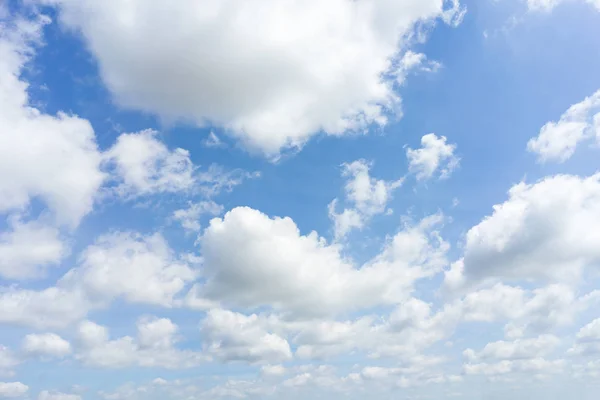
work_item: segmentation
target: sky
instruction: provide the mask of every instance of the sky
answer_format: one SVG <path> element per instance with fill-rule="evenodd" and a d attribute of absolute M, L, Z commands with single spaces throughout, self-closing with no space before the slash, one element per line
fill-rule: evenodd
<path fill-rule="evenodd" d="M 0 399 L 61 400 L 364 399 L 553 400 L 598 398 L 600 375 L 600 4 L 599 0 L 229 0 L 168 2 L 157 0 L 0 0 Z"/>

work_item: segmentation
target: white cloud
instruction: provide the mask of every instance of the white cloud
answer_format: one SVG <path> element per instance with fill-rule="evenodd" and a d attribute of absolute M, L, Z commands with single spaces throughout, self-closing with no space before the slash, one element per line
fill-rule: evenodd
<path fill-rule="evenodd" d="M 592 356 L 600 353 L 600 317 L 590 322 L 579 330 L 576 336 L 576 342 L 573 347 L 568 350 L 568 353 L 574 355 L 587 355 Z"/>
<path fill-rule="evenodd" d="M 42 27 L 49 21 L 44 17 L 38 17 L 34 21 L 15 20 L 16 27 L 0 30 L 0 213 L 25 210 L 33 199 L 41 199 L 53 213 L 59 223 L 75 227 L 84 216 L 91 211 L 96 193 L 105 176 L 100 170 L 101 157 L 96 145 L 94 133 L 89 121 L 60 112 L 55 116 L 45 114 L 30 105 L 27 92 L 28 84 L 19 78 L 23 69 L 34 53 L 33 45 L 41 40 Z"/>
<path fill-rule="evenodd" d="M 0 397 L 7 398 L 16 398 L 21 397 L 25 395 L 29 389 L 28 386 L 20 382 L 0 382 Z"/>
<path fill-rule="evenodd" d="M 0 376 L 13 376 L 14 372 L 12 369 L 21 363 L 21 360 L 16 357 L 12 350 L 5 346 L 0 345 Z"/>
<path fill-rule="evenodd" d="M 62 357 L 71 353 L 71 346 L 69 342 L 57 335 L 52 333 L 45 333 L 43 334 L 29 334 L 24 337 L 22 344 L 22 349 L 27 355 L 39 356 Z"/>
<path fill-rule="evenodd" d="M 138 319 L 137 326 L 138 335 L 137 339 L 129 336 L 125 336 L 114 340 L 109 340 L 109 333 L 107 328 L 96 324 L 90 321 L 84 321 L 79 325 L 77 333 L 78 345 L 75 357 L 85 365 L 107 368 L 122 368 L 134 366 L 143 367 L 159 367 L 171 369 L 188 368 L 195 366 L 206 360 L 202 354 L 187 350 L 180 350 L 173 346 L 177 340 L 178 327 L 168 319 L 159 319 L 152 316 Z"/>
<path fill-rule="evenodd" d="M 270 218 L 258 211 L 248 208 L 234 208 L 222 218 L 214 218 L 199 240 L 204 258 L 203 272 L 206 282 L 196 287 L 195 291 L 198 297 L 247 308 L 263 306 L 300 314 L 319 314 L 370 307 L 380 304 L 393 304 L 406 298 L 413 283 L 417 280 L 440 271 L 446 263 L 445 254 L 449 246 L 440 237 L 435 228 L 444 220 L 439 214 L 426 218 L 414 226 L 406 226 L 385 245 L 382 253 L 358 269 L 341 256 L 339 246 L 329 245 L 315 231 L 305 236 L 301 235 L 294 221 L 289 218 Z"/>
<path fill-rule="evenodd" d="M 194 175 L 195 169 L 188 151 L 180 148 L 171 151 L 160 141 L 156 137 L 157 131 L 146 130 L 137 133 L 123 134 L 118 137 L 116 142 L 110 150 L 104 155 L 106 162 L 115 166 L 115 176 L 119 183 L 115 189 L 120 195 L 126 197 L 167 192 L 181 192 L 191 190 L 196 183 Z"/>
<path fill-rule="evenodd" d="M 146 235 L 130 232 L 114 232 L 98 238 L 95 243 L 87 247 L 78 257 L 78 266 L 67 272 L 54 286 L 42 290 L 23 289 L 16 287 L 0 288 L 0 306 L 3 311 L 0 315 L 0 322 L 21 325 L 33 326 L 40 329 L 63 328 L 84 318 L 91 309 L 106 307 L 113 301 L 119 299 L 132 303 L 147 304 L 169 307 L 175 306 L 175 298 L 186 286 L 197 278 L 197 272 L 192 269 L 184 258 L 176 259 L 174 253 L 160 234 Z"/>
<path fill-rule="evenodd" d="M 546 334 L 538 337 L 526 339 L 518 339 L 514 341 L 500 341 L 488 343 L 481 351 L 477 352 L 472 349 L 468 349 L 463 352 L 464 357 L 470 362 L 478 362 L 490 360 L 516 360 L 540 358 L 549 355 L 557 347 L 560 342 L 559 338 L 555 336 Z"/>
<path fill-rule="evenodd" d="M 429 60 L 425 54 L 421 53 L 416 53 L 409 50 L 402 57 L 399 63 L 397 71 L 395 73 L 397 82 L 401 84 L 405 83 L 408 74 L 414 71 L 419 71 L 431 73 L 434 73 L 438 71 L 442 68 L 442 64 L 436 61 Z"/>
<path fill-rule="evenodd" d="M 221 214 L 223 211 L 223 206 L 209 200 L 210 201 L 204 201 L 188 204 L 188 208 L 175 210 L 173 214 L 173 219 L 179 222 L 186 231 L 193 232 L 200 232 L 201 228 L 199 220 L 202 215 L 210 215 L 215 216 Z"/>
<path fill-rule="evenodd" d="M 544 280 L 573 282 L 579 278 L 584 268 L 593 266 L 600 261 L 600 231 L 596 228 L 600 222 L 600 173 L 586 178 L 568 175 L 560 175 L 548 177 L 534 184 L 519 183 L 509 190 L 509 200 L 493 207 L 493 213 L 467 232 L 463 271 L 456 270 L 447 277 L 457 283 L 461 277 L 475 281 L 489 279 Z"/>
<path fill-rule="evenodd" d="M 68 325 L 79 320 L 85 316 L 90 306 L 88 301 L 81 292 L 59 287 L 52 287 L 40 290 L 22 289 L 12 287 L 8 288 L 0 288 L 0 308 L 2 312 L 0 316 L 0 323 L 30 326 L 40 329 L 55 328 L 63 328 Z"/>
<path fill-rule="evenodd" d="M 595 138 L 600 145 L 600 90 L 578 103 L 573 105 L 560 117 L 559 122 L 549 122 L 542 127 L 537 137 L 533 138 L 528 142 L 527 147 L 528 151 L 536 153 L 539 162 L 554 161 L 559 162 L 563 162 L 570 158 L 574 153 L 579 143 Z"/>
<path fill-rule="evenodd" d="M 177 260 L 165 239 L 159 234 L 145 236 L 131 232 L 115 232 L 98 238 L 94 244 L 87 247 L 80 256 L 80 265 L 66 274 L 59 283 L 64 286 L 83 291 L 92 301 L 107 301 L 122 298 L 130 302 L 160 305 L 168 307 L 172 305 L 174 297 L 190 282 L 196 279 L 196 273 L 183 261 Z"/>
<path fill-rule="evenodd" d="M 62 23 L 82 33 L 90 50 L 98 60 L 103 80 L 121 105 L 155 112 L 165 118 L 183 118 L 203 125 L 209 122 L 223 127 L 249 147 L 275 156 L 282 148 L 301 145 L 320 130 L 327 134 L 340 135 L 348 131 L 362 131 L 371 124 L 385 125 L 387 112 L 398 107 L 399 99 L 393 88 L 393 79 L 386 79 L 395 57 L 405 48 L 416 23 L 441 19 L 450 24 L 459 22 L 464 12 L 456 0 L 448 9 L 440 0 L 364 1 L 335 0 L 324 2 L 317 0 L 299 3 L 290 0 L 273 2 L 220 1 L 201 7 L 192 0 L 178 2 L 166 11 L 161 5 L 139 0 L 127 3 L 101 0 L 87 1 L 85 7 L 77 0 L 44 0 L 60 6 Z"/>
<path fill-rule="evenodd" d="M 258 316 L 253 314 L 249 316 L 221 309 L 213 309 L 208 312 L 206 317 L 201 324 L 201 330 L 205 345 L 205 349 L 208 353 L 223 361 L 243 361 L 251 363 L 264 362 L 274 363 L 286 361 L 292 359 L 292 354 L 288 341 L 276 334 L 268 332 L 259 320 Z"/>
<path fill-rule="evenodd" d="M 48 266 L 57 265 L 68 253 L 68 246 L 63 242 L 58 229 L 37 221 L 23 222 L 18 219 L 11 219 L 9 223 L 10 229 L 4 232 L 0 232 L 0 276 L 6 279 L 26 279 L 43 277 Z"/>
<path fill-rule="evenodd" d="M 456 149 L 456 144 L 447 144 L 447 140 L 445 136 L 439 137 L 432 133 L 424 135 L 421 139 L 422 148 L 414 149 L 408 148 L 406 152 L 407 158 L 409 162 L 409 171 L 415 174 L 418 180 L 424 180 L 431 179 L 439 169 L 439 179 L 447 178 L 459 164 L 460 160 L 454 153 Z"/>
<path fill-rule="evenodd" d="M 557 374 L 562 372 L 565 364 L 564 360 L 548 360 L 541 358 L 521 360 L 504 360 L 494 363 L 464 364 L 464 371 L 466 375 L 479 375 L 494 376 L 518 373 L 524 373 L 528 378 L 550 374 Z"/>
<path fill-rule="evenodd" d="M 50 392 L 45 390 L 40 392 L 38 396 L 38 400 L 82 400 L 82 396 L 75 394 L 68 394 L 54 391 Z"/>
<path fill-rule="evenodd" d="M 338 239 L 342 238 L 354 228 L 361 229 L 373 216 L 385 212 L 387 204 L 391 199 L 391 193 L 403 183 L 403 179 L 392 181 L 378 180 L 370 176 L 369 171 L 372 165 L 364 160 L 358 160 L 348 164 L 342 164 L 343 171 L 341 175 L 347 178 L 345 189 L 346 198 L 345 203 L 351 206 L 351 208 L 345 208 L 339 215 L 336 211 L 338 199 L 334 199 L 329 205 L 329 216 L 334 222 L 334 227 L 335 237 Z"/>

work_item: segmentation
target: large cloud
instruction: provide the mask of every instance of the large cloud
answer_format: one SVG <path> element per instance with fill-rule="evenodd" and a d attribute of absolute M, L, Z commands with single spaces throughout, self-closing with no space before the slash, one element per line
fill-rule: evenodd
<path fill-rule="evenodd" d="M 20 79 L 21 72 L 33 54 L 32 44 L 40 41 L 43 25 L 48 21 L 42 16 L 33 21 L 17 20 L 14 28 L 6 29 L 0 20 L 0 213 L 25 209 L 35 197 L 43 200 L 59 221 L 72 227 L 77 225 L 83 216 L 91 211 L 96 193 L 104 178 L 100 168 L 101 157 L 96 145 L 94 132 L 89 122 L 76 116 L 60 113 L 55 116 L 45 114 L 29 105 L 28 84 Z"/>
<path fill-rule="evenodd" d="M 509 200 L 494 207 L 494 213 L 467 232 L 463 272 L 459 262 L 453 271 L 447 274 L 447 283 L 459 284 L 461 279 L 478 281 L 490 278 L 521 280 L 544 280 L 573 282 L 580 277 L 584 267 L 597 267 L 600 262 L 600 232 L 597 228 L 600 223 L 600 173 L 586 178 L 568 175 L 560 175 L 548 177 L 534 184 L 519 183 L 509 190 Z"/>
<path fill-rule="evenodd" d="M 395 303 L 407 298 L 415 281 L 439 271 L 446 265 L 445 254 L 449 247 L 439 236 L 435 228 L 444 220 L 440 215 L 430 216 L 414 226 L 408 226 L 390 239 L 381 254 L 358 269 L 341 255 L 339 246 L 329 245 L 315 232 L 302 236 L 294 221 L 289 218 L 271 218 L 254 209 L 240 207 L 233 209 L 222 218 L 214 218 L 200 240 L 204 262 L 204 276 L 206 282 L 196 287 L 197 296 L 249 308 L 265 306 L 301 314 L 319 314 L 367 308 L 377 305 Z"/>
<path fill-rule="evenodd" d="M 202 124 L 208 121 L 224 127 L 250 147 L 274 155 L 282 148 L 301 145 L 311 136 L 321 131 L 334 135 L 363 130 L 370 124 L 385 124 L 387 111 L 400 105 L 394 89 L 394 69 L 399 68 L 397 58 L 413 32 L 415 24 L 440 18 L 449 23 L 459 22 L 464 12 L 456 0 L 445 9 L 443 0 L 361 0 L 259 1 L 223 0 L 200 4 L 193 0 L 178 1 L 166 6 L 161 2 L 105 0 L 42 0 L 60 6 L 62 23 L 81 32 L 89 48 L 98 60 L 102 78 L 120 104 L 157 113 L 166 118 L 184 118 Z"/>

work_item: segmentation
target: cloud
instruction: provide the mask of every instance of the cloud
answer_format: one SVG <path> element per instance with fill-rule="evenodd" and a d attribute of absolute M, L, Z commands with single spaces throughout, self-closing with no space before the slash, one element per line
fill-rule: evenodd
<path fill-rule="evenodd" d="M 445 136 L 439 137 L 432 133 L 424 135 L 421 139 L 422 148 L 414 149 L 408 148 L 406 153 L 409 163 L 409 171 L 415 174 L 418 180 L 424 180 L 431 179 L 439 169 L 439 179 L 447 178 L 459 164 L 460 160 L 454 153 L 456 149 L 456 144 L 446 144 L 447 140 Z"/>
<path fill-rule="evenodd" d="M 82 396 L 75 394 L 68 394 L 54 391 L 50 392 L 45 390 L 40 392 L 38 396 L 38 400 L 82 400 Z"/>
<path fill-rule="evenodd" d="M 589 177 L 581 177 L 569 175 L 559 175 L 547 177 L 533 184 L 521 183 L 515 185 L 508 191 L 509 199 L 501 204 L 495 205 L 493 213 L 467 232 L 463 271 L 458 264 L 455 270 L 446 276 L 449 283 L 460 284 L 460 280 L 475 281 L 494 279 L 564 282 L 575 282 L 586 267 L 593 267 L 600 259 L 600 232 L 596 228 L 600 222 L 600 173 Z"/>
<path fill-rule="evenodd" d="M 34 53 L 34 45 L 40 42 L 43 27 L 49 20 L 39 15 L 35 20 L 16 20 L 13 28 L 0 29 L 0 177 L 0 213 L 25 210 L 35 198 L 42 200 L 55 217 L 58 223 L 73 227 L 77 226 L 82 218 L 91 211 L 96 194 L 105 177 L 100 168 L 101 156 L 97 148 L 93 128 L 87 120 L 60 112 L 55 116 L 46 114 L 29 105 L 28 84 L 19 77 Z"/>
<path fill-rule="evenodd" d="M 57 335 L 52 333 L 46 333 L 44 334 L 29 334 L 24 337 L 22 344 L 22 349 L 26 354 L 35 356 L 63 357 L 71 353 L 71 346 L 69 342 Z"/>
<path fill-rule="evenodd" d="M 203 272 L 206 282 L 195 287 L 196 296 L 202 298 L 250 309 L 263 306 L 298 314 L 320 314 L 367 308 L 382 304 L 393 304 L 406 298 L 414 282 L 441 270 L 446 263 L 445 254 L 449 246 L 440 238 L 436 228 L 444 219 L 439 215 L 428 217 L 413 226 L 408 225 L 389 240 L 380 254 L 358 269 L 352 263 L 341 256 L 339 245 L 329 245 L 315 232 L 302 236 L 291 218 L 270 218 L 259 211 L 241 206 L 230 211 L 222 218 L 214 218 L 199 241 L 204 259 Z"/>
<path fill-rule="evenodd" d="M 208 215 L 215 216 L 221 214 L 223 211 L 223 207 L 213 201 L 203 201 L 194 203 L 190 202 L 188 208 L 183 209 L 179 209 L 173 212 L 173 219 L 179 222 L 184 229 L 189 232 L 200 232 L 201 228 L 199 220 L 202 215 Z"/>
<path fill-rule="evenodd" d="M 542 127 L 538 136 L 529 140 L 527 147 L 528 151 L 536 154 L 539 162 L 555 161 L 556 162 L 563 162 L 569 159 L 574 153 L 577 147 L 581 142 L 595 138 L 600 146 L 600 90 L 578 103 L 573 105 L 560 117 L 559 122 L 549 122 Z"/>
<path fill-rule="evenodd" d="M 14 218 L 9 221 L 10 230 L 0 233 L 0 276 L 6 279 L 18 280 L 43 277 L 48 267 L 57 265 L 69 252 L 68 245 L 63 241 L 58 229 L 38 221 L 23 222 L 18 219 Z"/>
<path fill-rule="evenodd" d="M 63 328 L 83 319 L 90 310 L 107 307 L 114 301 L 119 299 L 132 303 L 171 307 L 175 305 L 175 297 L 189 284 L 197 278 L 197 272 L 188 265 L 188 261 L 177 259 L 165 239 L 159 234 L 147 235 L 131 232 L 114 232 L 100 237 L 83 251 L 78 258 L 78 265 L 70 270 L 53 286 L 41 290 L 24 289 L 16 287 L 0 288 L 0 306 L 3 311 L 0 315 L 0 322 L 35 327 L 40 329 Z"/>
<path fill-rule="evenodd" d="M 11 370 L 22 362 L 17 357 L 12 350 L 5 346 L 0 345 L 0 376 L 13 376 L 15 371 Z"/>
<path fill-rule="evenodd" d="M 20 397 L 24 395 L 28 392 L 29 388 L 28 386 L 20 382 L 0 382 L 0 397 L 7 398 L 16 398 Z"/>
<path fill-rule="evenodd" d="M 514 341 L 500 341 L 488 343 L 481 351 L 477 352 L 469 348 L 463 352 L 464 357 L 470 362 L 478 362 L 497 359 L 502 360 L 516 360 L 540 358 L 548 355 L 559 345 L 560 341 L 558 337 L 551 335 L 542 335 L 538 337 L 527 339 L 518 339 Z"/>
<path fill-rule="evenodd" d="M 131 232 L 116 232 L 98 238 L 94 244 L 87 247 L 79 257 L 80 265 L 66 274 L 61 280 L 60 285 L 82 291 L 93 301 L 107 301 L 122 298 L 130 302 L 159 305 L 168 307 L 172 305 L 174 296 L 196 278 L 196 273 L 183 261 L 177 260 L 165 239 L 159 233 L 146 236 Z"/>
<path fill-rule="evenodd" d="M 414 71 L 418 71 L 430 73 L 434 73 L 438 71 L 442 68 L 442 64 L 436 61 L 429 60 L 425 54 L 421 53 L 416 53 L 409 50 L 404 54 L 400 60 L 397 71 L 395 73 L 397 82 L 401 85 L 405 83 L 407 76 Z"/>
<path fill-rule="evenodd" d="M 207 359 L 202 354 L 188 350 L 180 350 L 173 346 L 177 340 L 176 335 L 178 328 L 170 319 L 159 319 L 155 317 L 142 317 L 137 322 L 137 338 L 126 336 L 113 340 L 109 340 L 109 333 L 107 328 L 86 320 L 80 323 L 77 332 L 78 349 L 74 357 L 86 365 L 107 368 L 122 368 L 134 366 L 143 367 L 159 367 L 171 369 L 188 368 L 196 366 Z"/>
<path fill-rule="evenodd" d="M 59 287 L 54 287 L 38 290 L 12 287 L 8 288 L 0 288 L 0 307 L 3 311 L 0 315 L 0 323 L 18 325 L 29 326 L 40 329 L 57 328 L 62 328 L 83 318 L 90 308 L 89 302 L 81 292 Z"/>
<path fill-rule="evenodd" d="M 579 330 L 576 336 L 576 342 L 573 347 L 568 350 L 568 354 L 575 355 L 593 356 L 600 353 L 600 317 L 590 322 Z"/>
<path fill-rule="evenodd" d="M 334 199 L 329 205 L 329 216 L 334 222 L 334 230 L 336 239 L 344 238 L 353 228 L 362 229 L 367 222 L 375 215 L 385 212 L 387 204 L 391 199 L 391 193 L 403 183 L 403 179 L 391 181 L 378 180 L 370 176 L 369 171 L 372 165 L 364 160 L 358 160 L 351 163 L 346 163 L 342 165 L 343 170 L 341 175 L 348 179 L 345 185 L 346 204 L 350 205 L 350 208 L 345 208 L 339 215 L 336 211 L 338 199 Z"/>
<path fill-rule="evenodd" d="M 274 363 L 286 361 L 292 359 L 292 354 L 288 341 L 274 333 L 269 333 L 262 325 L 257 315 L 248 316 L 222 309 L 213 309 L 208 312 L 206 317 L 201 324 L 201 332 L 204 339 L 206 352 L 223 361 L 242 361 L 250 363 L 266 362 Z"/>
<path fill-rule="evenodd" d="M 178 2 L 166 12 L 160 5 L 139 0 L 125 4 L 118 1 L 94 0 L 83 5 L 76 0 L 44 0 L 59 6 L 61 23 L 81 33 L 88 47 L 99 63 L 102 78 L 120 105 L 156 113 L 167 119 L 186 119 L 201 125 L 213 124 L 224 127 L 227 133 L 241 140 L 247 147 L 275 156 L 282 148 L 300 146 L 318 132 L 339 136 L 349 131 L 362 131 L 372 124 L 385 125 L 388 113 L 398 108 L 399 100 L 392 80 L 387 77 L 394 60 L 408 45 L 416 25 L 440 19 L 450 24 L 459 22 L 465 10 L 455 1 L 447 8 L 439 0 L 367 1 L 336 0 L 325 2 L 314 0 L 300 4 L 294 1 L 274 2 L 217 1 L 209 7 L 200 7 L 192 0 Z M 115 12 L 124 18 L 114 18 Z"/>
<path fill-rule="evenodd" d="M 156 139 L 157 131 L 147 130 L 136 133 L 123 134 L 118 137 L 116 142 L 113 146 L 104 156 L 107 163 L 114 164 L 115 169 L 114 176 L 120 182 L 115 189 L 118 194 L 127 197 L 138 195 L 145 195 L 168 192 L 181 192 L 190 191 L 196 183 L 194 175 L 195 169 L 188 151 L 180 148 L 171 151 L 160 141 Z"/>

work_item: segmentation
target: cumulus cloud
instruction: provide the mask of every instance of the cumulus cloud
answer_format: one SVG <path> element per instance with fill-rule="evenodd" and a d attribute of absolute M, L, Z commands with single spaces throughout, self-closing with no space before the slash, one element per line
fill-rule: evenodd
<path fill-rule="evenodd" d="M 171 306 L 175 295 L 196 278 L 196 273 L 183 261 L 177 260 L 165 239 L 159 234 L 145 236 L 131 232 L 116 232 L 98 238 L 94 244 L 87 247 L 79 258 L 81 264 L 67 273 L 61 280 L 60 285 L 82 291 L 93 301 L 109 301 L 120 297 L 130 302 Z"/>
<path fill-rule="evenodd" d="M 23 396 L 28 392 L 29 388 L 28 386 L 20 382 L 0 382 L 0 397 L 7 398 L 17 398 Z"/>
<path fill-rule="evenodd" d="M 15 20 L 13 28 L 5 27 L 1 20 L 0 40 L 0 213 L 25 210 L 34 198 L 42 200 L 51 211 L 59 223 L 74 227 L 78 225 L 82 217 L 91 211 L 96 193 L 105 178 L 100 169 L 101 156 L 97 148 L 93 129 L 87 120 L 60 112 L 55 116 L 46 114 L 29 104 L 28 85 L 20 76 L 26 64 L 34 54 L 34 47 L 41 39 L 42 27 L 49 22 L 47 18 L 40 16 L 33 20 Z"/>
<path fill-rule="evenodd" d="M 0 306 L 3 311 L 0 315 L 0 322 L 36 327 L 40 329 L 63 328 L 84 318 L 90 310 L 108 306 L 113 301 L 119 299 L 133 303 L 170 307 L 176 305 L 175 297 L 189 284 L 197 278 L 197 272 L 188 265 L 188 261 L 176 258 L 168 244 L 160 234 L 144 235 L 132 232 L 115 232 L 100 237 L 80 254 L 77 266 L 68 271 L 54 286 L 38 290 L 13 287 L 0 289 Z"/>
<path fill-rule="evenodd" d="M 481 351 L 477 352 L 472 349 L 468 349 L 463 352 L 464 357 L 470 362 L 478 362 L 497 359 L 502 360 L 510 360 L 531 359 L 544 357 L 551 353 L 556 348 L 561 341 L 558 337 L 551 335 L 542 335 L 538 337 L 526 339 L 518 339 L 514 341 L 500 341 L 488 343 Z"/>
<path fill-rule="evenodd" d="M 108 368 L 123 368 L 132 366 L 147 367 L 161 367 L 170 369 L 187 368 L 197 365 L 206 359 L 202 354 L 188 350 L 180 350 L 174 346 L 177 340 L 176 336 L 178 328 L 170 319 L 159 319 L 155 317 L 142 317 L 137 322 L 138 337 L 125 336 L 111 341 L 107 328 L 87 320 L 80 323 L 77 332 L 78 349 L 74 357 L 86 365 Z"/>
<path fill-rule="evenodd" d="M 540 162 L 554 161 L 559 162 L 563 162 L 570 158 L 574 153 L 579 143 L 595 138 L 598 144 L 600 144 L 600 90 L 578 103 L 573 105 L 560 117 L 559 122 L 549 122 L 542 127 L 537 137 L 533 138 L 528 142 L 527 147 L 528 151 L 536 154 Z"/>
<path fill-rule="evenodd" d="M 444 220 L 440 215 L 428 217 L 413 226 L 407 226 L 390 239 L 380 254 L 358 269 L 352 263 L 341 256 L 339 246 L 329 244 L 315 232 L 303 236 L 291 218 L 271 218 L 256 210 L 242 207 L 231 210 L 222 218 L 214 218 L 199 241 L 204 259 L 203 272 L 206 282 L 194 288 L 198 297 L 247 308 L 263 306 L 298 314 L 321 314 L 394 303 L 407 298 L 413 283 L 419 279 L 440 271 L 446 263 L 445 255 L 449 246 L 440 237 L 436 229 Z"/>
<path fill-rule="evenodd" d="M 59 7 L 61 23 L 80 32 L 99 63 L 103 80 L 121 105 L 157 113 L 167 119 L 181 118 L 203 125 L 210 123 L 224 127 L 228 133 L 240 139 L 246 146 L 274 156 L 282 148 L 300 146 L 318 132 L 339 136 L 348 131 L 362 131 L 372 124 L 385 125 L 388 111 L 394 111 L 400 103 L 392 80 L 387 78 L 394 60 L 407 46 L 416 24 L 440 19 L 451 24 L 459 22 L 465 11 L 456 0 L 448 4 L 439 0 L 365 1 L 338 0 L 325 2 L 314 0 L 300 4 L 294 1 L 274 2 L 219 1 L 201 8 L 193 1 L 178 2 L 167 10 L 160 5 L 139 0 L 125 4 L 119 1 L 89 0 L 85 5 L 73 0 L 43 0 Z M 124 17 L 114 19 L 115 13 Z"/>
<path fill-rule="evenodd" d="M 369 172 L 372 165 L 364 160 L 358 160 L 351 163 L 342 165 L 342 174 L 347 180 L 345 187 L 345 193 L 346 197 L 345 202 L 350 207 L 345 209 L 339 214 L 336 210 L 339 199 L 334 199 L 329 205 L 329 216 L 334 222 L 334 232 L 337 239 L 343 238 L 354 228 L 360 229 L 364 227 L 373 216 L 385 212 L 387 204 L 391 199 L 392 192 L 403 183 L 403 179 L 392 181 L 378 180 L 371 177 Z"/>
<path fill-rule="evenodd" d="M 592 356 L 600 353 L 600 317 L 590 322 L 579 330 L 576 336 L 576 342 L 573 347 L 568 350 L 568 353 L 574 355 L 579 355 Z"/>
<path fill-rule="evenodd" d="M 412 72 L 419 72 L 417 71 L 432 73 L 439 71 L 442 67 L 442 64 L 436 61 L 429 60 L 425 54 L 421 53 L 417 53 L 409 50 L 401 58 L 396 73 L 396 79 L 399 84 L 404 84 L 408 75 Z"/>
<path fill-rule="evenodd" d="M 46 333 L 42 334 L 29 334 L 24 337 L 22 344 L 22 349 L 26 354 L 36 356 L 62 357 L 69 354 L 71 351 L 71 346 L 69 342 L 57 335 L 52 333 Z"/>
<path fill-rule="evenodd" d="M 596 227 L 600 222 L 600 173 L 587 177 L 581 177 L 569 175 L 559 175 L 547 177 L 533 184 L 520 183 L 510 188 L 508 200 L 493 207 L 493 213 L 467 232 L 464 259 L 464 263 L 457 263 L 453 271 L 449 272 L 446 277 L 449 284 L 461 286 L 461 279 L 475 281 L 493 279 L 568 282 L 577 281 L 585 267 L 594 267 L 600 260 L 600 233 Z"/>
<path fill-rule="evenodd" d="M 268 332 L 255 314 L 249 316 L 221 309 L 213 309 L 208 312 L 206 317 L 201 324 L 201 332 L 205 342 L 205 350 L 211 355 L 223 361 L 243 361 L 251 363 L 263 362 L 274 363 L 286 361 L 292 359 L 292 354 L 288 341 L 276 334 Z"/>
<path fill-rule="evenodd" d="M 424 135 L 421 139 L 422 148 L 416 149 L 407 148 L 406 154 L 409 164 L 409 170 L 416 175 L 418 180 L 425 180 L 430 179 L 439 171 L 439 179 L 447 178 L 459 164 L 460 160 L 454 153 L 456 149 L 456 144 L 448 144 L 445 136 L 439 137 L 432 133 Z"/>
<path fill-rule="evenodd" d="M 23 222 L 18 219 L 12 219 L 9 223 L 11 228 L 4 232 L 0 232 L 0 276 L 6 279 L 27 279 L 44 277 L 47 267 L 57 265 L 68 253 L 68 245 L 63 241 L 58 229 L 38 221 Z"/>
<path fill-rule="evenodd" d="M 115 166 L 115 176 L 119 183 L 115 189 L 121 196 L 142 195 L 165 192 L 176 192 L 189 191 L 195 184 L 194 172 L 195 168 L 192 162 L 188 151 L 180 148 L 171 151 L 160 141 L 156 137 L 157 131 L 147 130 L 137 133 L 123 134 L 118 137 L 116 143 L 104 156 L 106 162 Z"/>

